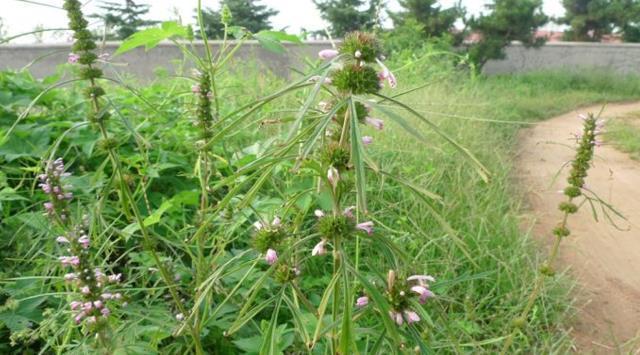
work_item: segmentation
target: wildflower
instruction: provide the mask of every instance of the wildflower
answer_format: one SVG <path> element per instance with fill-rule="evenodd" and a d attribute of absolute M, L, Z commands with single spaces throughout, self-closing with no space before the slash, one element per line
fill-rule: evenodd
<path fill-rule="evenodd" d="M 415 322 L 419 322 L 420 320 L 420 318 L 417 313 L 413 311 L 409 311 L 405 310 L 404 312 L 405 318 L 408 324 L 411 324 Z"/>
<path fill-rule="evenodd" d="M 259 231 L 260 230 L 264 227 L 263 223 L 259 221 L 257 221 L 253 223 L 254 228 Z"/>
<path fill-rule="evenodd" d="M 76 64 L 80 58 L 80 56 L 78 54 L 74 53 L 69 53 L 68 58 L 68 63 L 72 64 Z"/>
<path fill-rule="evenodd" d="M 93 302 L 94 306 L 98 309 L 101 309 L 103 306 L 104 305 L 102 301 L 101 300 L 97 300 Z"/>
<path fill-rule="evenodd" d="M 277 252 L 273 249 L 269 248 L 266 253 L 265 255 L 265 259 L 266 261 L 269 265 L 273 265 L 278 259 Z"/>
<path fill-rule="evenodd" d="M 109 300 L 113 298 L 113 295 L 110 293 L 106 292 L 101 295 L 101 298 L 104 300 Z"/>
<path fill-rule="evenodd" d="M 420 300 L 419 298 L 420 303 L 424 304 L 428 298 L 432 297 L 435 295 L 426 287 L 421 285 L 411 286 L 411 291 L 415 292 L 416 293 L 420 296 Z"/>
<path fill-rule="evenodd" d="M 67 281 L 72 281 L 77 280 L 77 275 L 74 273 L 68 273 L 64 275 L 64 280 Z"/>
<path fill-rule="evenodd" d="M 362 296 L 358 298 L 357 298 L 356 302 L 356 306 L 359 307 L 364 307 L 368 305 L 369 299 L 367 296 Z"/>
<path fill-rule="evenodd" d="M 76 324 L 80 324 L 84 317 L 85 317 L 85 313 L 83 312 L 79 312 L 74 319 Z"/>
<path fill-rule="evenodd" d="M 393 321 L 394 320 L 398 326 L 402 326 L 404 322 L 403 318 L 401 313 L 394 311 L 390 311 L 389 314 Z"/>
<path fill-rule="evenodd" d="M 273 220 L 271 224 L 272 227 L 280 227 L 281 225 L 281 220 L 280 218 L 276 216 Z"/>
<path fill-rule="evenodd" d="M 334 189 L 336 188 L 340 177 L 339 178 L 339 174 L 338 170 L 333 167 L 331 167 L 328 169 L 327 176 L 328 180 L 331 185 Z"/>
<path fill-rule="evenodd" d="M 319 51 L 319 53 L 318 54 L 321 59 L 325 60 L 329 60 L 334 58 L 340 53 L 336 50 L 332 49 L 326 49 Z"/>
<path fill-rule="evenodd" d="M 79 309 L 82 305 L 82 302 L 76 301 L 72 301 L 71 303 L 70 301 L 70 306 L 71 310 L 75 310 Z"/>
<path fill-rule="evenodd" d="M 69 240 L 63 236 L 60 236 L 56 238 L 56 242 L 63 244 L 65 244 L 69 243 Z"/>
<path fill-rule="evenodd" d="M 325 244 L 326 246 L 326 242 L 323 238 L 320 242 L 315 245 L 312 251 L 312 256 L 318 256 L 325 255 L 326 253 Z"/>
<path fill-rule="evenodd" d="M 353 212 L 356 208 L 355 206 L 351 206 L 344 209 L 343 214 L 345 216 L 349 218 L 353 218 L 355 217 L 353 213 Z"/>
<path fill-rule="evenodd" d="M 379 79 L 382 81 L 386 80 L 391 88 L 395 88 L 397 85 L 397 81 L 393 73 L 378 59 L 376 59 L 376 61 L 380 66 L 382 68 L 382 72 L 379 73 Z"/>
<path fill-rule="evenodd" d="M 371 221 L 366 221 L 368 222 L 363 222 L 356 225 L 356 228 L 361 230 L 365 232 L 369 235 L 370 235 L 373 233 L 373 229 L 374 223 Z"/>
<path fill-rule="evenodd" d="M 90 286 L 83 286 L 80 290 L 81 293 L 86 295 L 91 293 L 91 291 L 89 287 Z"/>
<path fill-rule="evenodd" d="M 88 324 L 95 324 L 97 322 L 97 318 L 94 316 L 89 316 L 91 317 L 87 317 L 86 322 Z"/>
<path fill-rule="evenodd" d="M 413 275 L 409 277 L 408 276 L 407 281 L 415 281 L 424 282 L 428 281 L 431 282 L 435 282 L 435 278 L 433 276 L 427 275 Z"/>
<path fill-rule="evenodd" d="M 90 240 L 88 236 L 87 235 L 83 235 L 78 239 L 78 243 L 80 243 L 84 249 L 87 249 L 89 246 Z"/>
<path fill-rule="evenodd" d="M 184 319 L 184 314 L 180 313 L 179 313 L 175 315 L 176 320 L 181 321 L 185 320 Z"/>
<path fill-rule="evenodd" d="M 79 265 L 80 261 L 78 256 L 60 256 L 59 259 L 62 265 L 65 266 L 75 266 Z"/>
<path fill-rule="evenodd" d="M 110 275 L 108 277 L 108 281 L 112 283 L 116 283 L 120 282 L 122 274 L 120 273 L 112 275 Z"/>
<path fill-rule="evenodd" d="M 199 94 L 201 92 L 201 88 L 199 84 L 195 84 L 193 85 L 192 85 L 191 89 L 192 93 L 197 94 Z"/>
<path fill-rule="evenodd" d="M 368 145 L 373 143 L 373 138 L 370 136 L 362 136 L 362 142 L 364 145 Z"/>
<path fill-rule="evenodd" d="M 368 116 L 365 118 L 365 122 L 373 127 L 378 130 L 383 130 L 384 126 L 384 121 L 380 119 L 369 117 Z"/>
<path fill-rule="evenodd" d="M 105 307 L 100 310 L 100 312 L 104 317 L 108 317 L 110 314 L 111 313 L 109 309 Z"/>
<path fill-rule="evenodd" d="M 314 211 L 314 215 L 318 218 L 321 218 L 325 216 L 325 213 L 321 210 L 317 209 Z"/>
<path fill-rule="evenodd" d="M 359 50 L 356 50 L 354 54 L 354 57 L 357 58 L 361 58 L 362 54 L 363 53 Z"/>
<path fill-rule="evenodd" d="M 83 304 L 82 308 L 84 311 L 88 313 L 89 312 L 93 309 L 93 303 L 91 302 L 87 302 Z"/>

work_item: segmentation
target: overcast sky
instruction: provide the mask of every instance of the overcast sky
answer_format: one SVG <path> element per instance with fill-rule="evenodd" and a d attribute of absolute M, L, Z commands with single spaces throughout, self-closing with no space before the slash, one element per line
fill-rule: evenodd
<path fill-rule="evenodd" d="M 35 27 L 40 25 L 46 28 L 64 28 L 68 25 L 65 15 L 61 7 L 64 0 L 0 0 L 0 16 L 9 35 L 13 35 L 32 31 Z M 298 33 L 302 27 L 312 31 L 323 28 L 326 24 L 321 18 L 317 10 L 311 0 L 261 0 L 260 3 L 267 5 L 278 10 L 279 14 L 272 18 L 272 26 L 277 29 L 287 28 L 287 32 Z M 177 14 L 181 17 L 184 23 L 193 23 L 193 10 L 197 4 L 197 0 L 138 0 L 137 3 L 145 3 L 151 5 L 148 18 L 156 20 L 165 20 L 176 19 Z M 547 15 L 558 16 L 563 14 L 561 0 L 544 0 L 544 10 Z M 463 5 L 473 14 L 482 11 L 487 0 L 462 0 Z M 84 10 L 87 14 L 96 12 L 96 8 L 101 0 L 86 0 Z M 203 6 L 218 8 L 220 0 L 202 0 Z M 393 10 L 398 9 L 397 0 L 386 0 L 389 8 Z M 457 0 L 440 0 L 441 4 L 445 7 L 452 5 Z M 34 42 L 34 37 L 22 38 L 19 42 Z M 68 37 L 63 35 L 59 37 L 56 41 L 64 41 Z M 53 39 L 46 37 L 49 41 Z"/>

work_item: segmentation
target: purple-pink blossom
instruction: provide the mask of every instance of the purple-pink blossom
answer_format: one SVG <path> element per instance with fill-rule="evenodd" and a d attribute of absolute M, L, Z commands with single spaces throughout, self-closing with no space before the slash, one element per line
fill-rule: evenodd
<path fill-rule="evenodd" d="M 380 119 L 370 117 L 366 116 L 368 117 L 365 117 L 365 122 L 373 127 L 378 130 L 383 130 L 384 126 L 384 121 Z"/>
<path fill-rule="evenodd" d="M 68 63 L 72 64 L 76 64 L 80 58 L 80 56 L 78 54 L 74 53 L 69 53 L 68 58 Z"/>
<path fill-rule="evenodd" d="M 405 318 L 408 324 L 411 324 L 415 322 L 419 322 L 420 321 L 420 317 L 419 316 L 416 312 L 407 310 L 404 311 Z"/>
<path fill-rule="evenodd" d="M 312 256 L 318 256 L 325 255 L 326 253 L 325 244 L 326 246 L 326 242 L 323 238 L 319 243 L 316 244 L 312 250 Z"/>
<path fill-rule="evenodd" d="M 401 313 L 394 311 L 390 311 L 389 314 L 393 321 L 394 320 L 398 326 L 402 326 L 404 322 L 403 318 Z"/>
<path fill-rule="evenodd" d="M 358 223 L 356 226 L 356 228 L 365 232 L 369 235 L 371 235 L 373 232 L 374 223 L 371 221 L 365 221 L 367 222 Z"/>
<path fill-rule="evenodd" d="M 80 261 L 78 256 L 62 256 L 58 258 L 63 266 L 78 266 Z"/>
<path fill-rule="evenodd" d="M 411 287 L 411 290 L 419 295 L 419 300 L 421 304 L 425 303 L 427 299 L 434 296 L 434 294 L 425 286 L 420 285 L 416 285 Z"/>
<path fill-rule="evenodd" d="M 362 136 L 362 142 L 364 145 L 368 145 L 373 143 L 373 138 L 370 136 Z"/>
<path fill-rule="evenodd" d="M 337 50 L 333 49 L 326 49 L 319 51 L 318 55 L 321 59 L 325 60 L 329 60 L 335 58 L 339 53 Z"/>
<path fill-rule="evenodd" d="M 277 252 L 273 249 L 269 248 L 266 253 L 265 255 L 265 259 L 266 261 L 269 265 L 273 265 L 278 259 Z"/>
<path fill-rule="evenodd" d="M 337 185 L 340 178 L 338 170 L 333 167 L 330 167 L 328 170 L 327 174 L 327 178 L 332 187 L 335 189 Z"/>
<path fill-rule="evenodd" d="M 369 298 L 366 296 L 362 296 L 358 298 L 357 298 L 356 302 L 356 306 L 359 307 L 363 307 L 367 306 L 369 302 Z"/>

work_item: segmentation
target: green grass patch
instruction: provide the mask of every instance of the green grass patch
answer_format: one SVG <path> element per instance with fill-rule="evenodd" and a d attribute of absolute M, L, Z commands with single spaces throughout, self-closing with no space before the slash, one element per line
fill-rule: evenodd
<path fill-rule="evenodd" d="M 607 142 L 611 144 L 616 148 L 626 153 L 629 153 L 632 159 L 640 160 L 640 112 L 634 112 L 625 116 L 612 120 L 606 127 L 606 131 L 605 138 Z"/>

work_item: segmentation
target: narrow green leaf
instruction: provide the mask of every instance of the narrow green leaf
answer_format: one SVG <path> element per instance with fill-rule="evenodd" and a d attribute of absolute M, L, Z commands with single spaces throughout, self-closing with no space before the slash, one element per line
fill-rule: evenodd
<path fill-rule="evenodd" d="M 364 213 L 367 213 L 366 186 L 366 177 L 364 168 L 364 164 L 361 158 L 363 149 L 362 146 L 361 135 L 360 135 L 356 109 L 353 99 L 349 99 L 350 116 L 351 148 L 351 162 L 355 169 L 356 181 L 357 204 L 359 209 Z"/>

